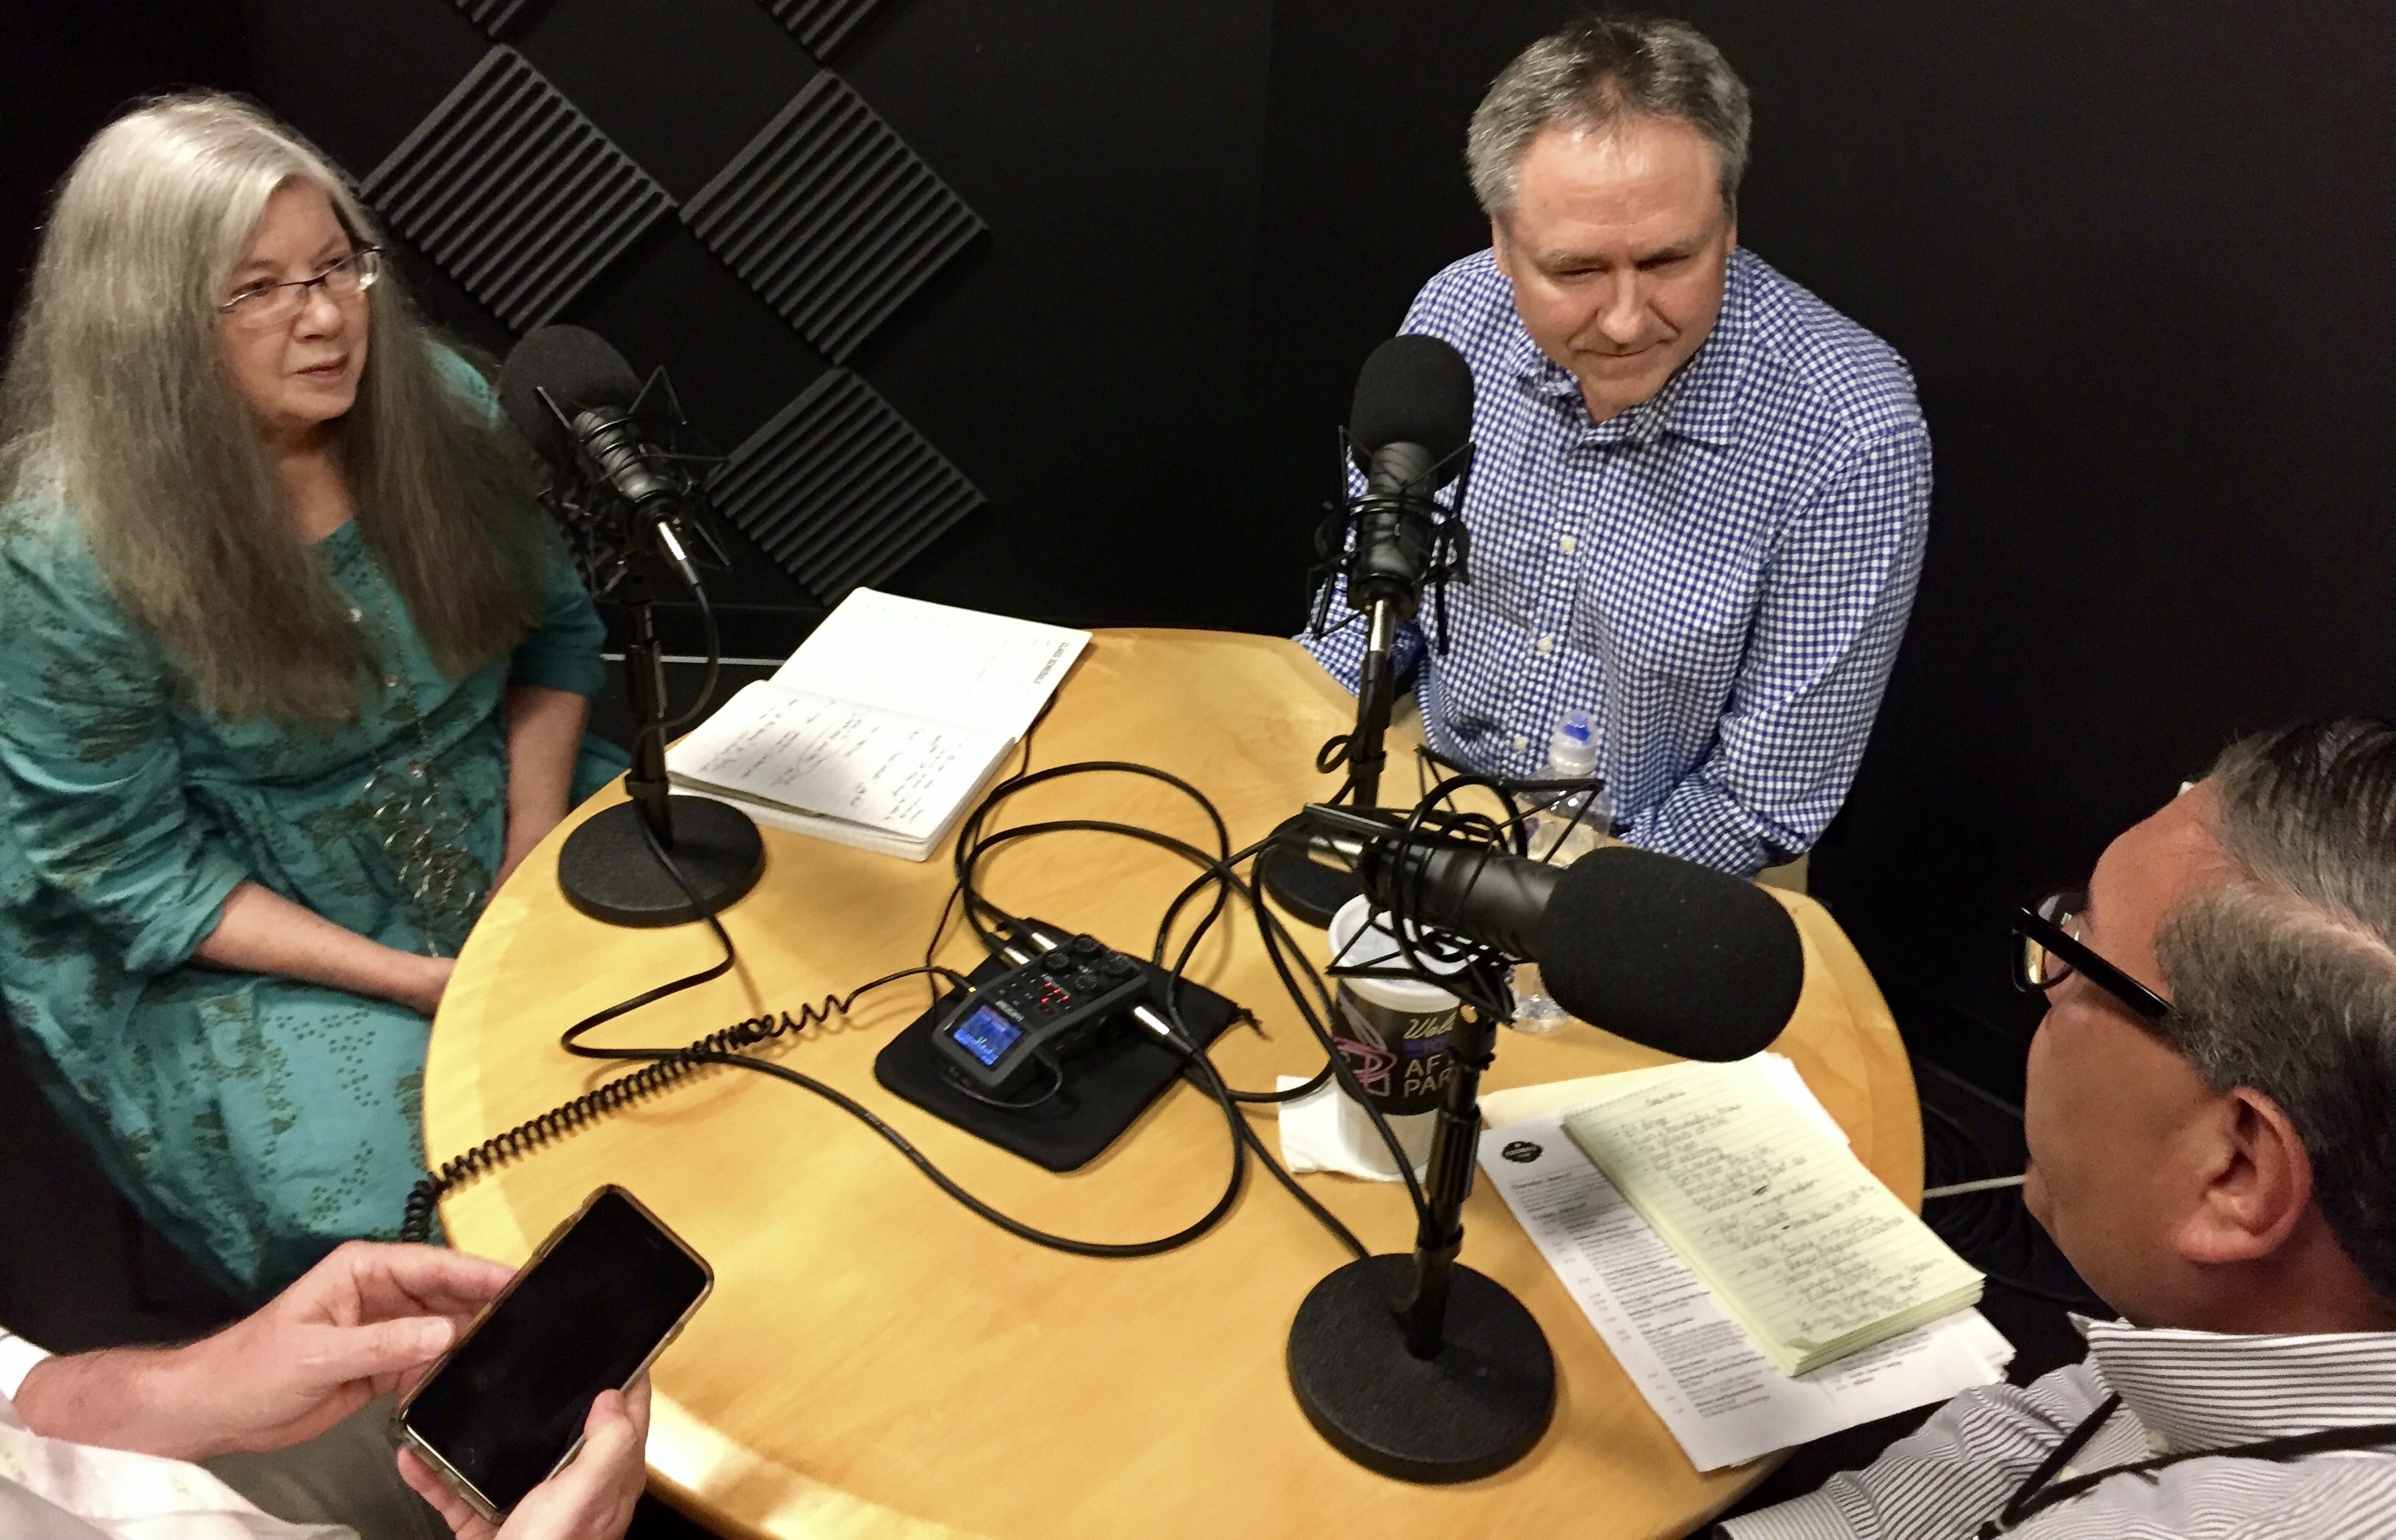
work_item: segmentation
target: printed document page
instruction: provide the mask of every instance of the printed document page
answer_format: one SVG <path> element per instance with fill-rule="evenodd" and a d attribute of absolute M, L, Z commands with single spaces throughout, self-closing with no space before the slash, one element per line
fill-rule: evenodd
<path fill-rule="evenodd" d="M 1087 632 L 891 595 L 862 588 L 853 591 L 776 673 L 772 682 L 783 687 L 1019 739 L 1090 640 Z"/>
<path fill-rule="evenodd" d="M 1010 746 L 1008 737 L 902 715 L 892 711 L 758 683 L 744 687 L 725 707 L 669 750 L 668 764 L 673 779 L 808 813 L 851 821 L 919 840 L 932 837 Z"/>
<path fill-rule="evenodd" d="M 1963 1309 L 1848 1356 L 1800 1378 L 1777 1367 L 1718 1299 L 1565 1135 L 1558 1110 L 1540 1113 L 1484 1133 L 1479 1157 L 1486 1174 L 1623 1367 L 1698 1470 L 1717 1469 L 2002 1379 L 2013 1348 L 1975 1309 Z"/>

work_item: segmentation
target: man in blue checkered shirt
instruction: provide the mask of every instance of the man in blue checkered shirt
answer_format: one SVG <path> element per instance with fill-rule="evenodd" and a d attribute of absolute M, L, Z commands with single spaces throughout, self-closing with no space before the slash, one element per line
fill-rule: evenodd
<path fill-rule="evenodd" d="M 1750 123 L 1746 89 L 1710 42 L 1683 22 L 1592 18 L 1537 42 L 1500 74 L 1471 121 L 1467 162 L 1493 230 L 1493 248 L 1451 265 L 1421 290 L 1402 328 L 1450 341 L 1471 365 L 1476 393 L 1469 578 L 1448 589 L 1446 653 L 1431 645 L 1432 605 L 1396 640 L 1398 679 L 1414 679 L 1433 748 L 1491 774 L 1540 774 L 1552 725 L 1566 710 L 1589 710 L 1617 824 L 1629 842 L 1745 875 L 1808 850 L 1840 807 L 1863 750 L 1914 597 L 1931 497 L 1931 450 L 1907 365 L 1892 349 L 1737 245 L 1736 198 Z M 1365 629 L 1335 592 L 1332 635 L 1301 639 L 1334 675 L 1355 688 Z"/>

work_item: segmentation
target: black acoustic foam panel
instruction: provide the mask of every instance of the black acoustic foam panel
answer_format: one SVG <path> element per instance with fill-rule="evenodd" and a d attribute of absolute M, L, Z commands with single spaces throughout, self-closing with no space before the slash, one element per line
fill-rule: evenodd
<path fill-rule="evenodd" d="M 459 8 L 479 26 L 495 37 L 502 37 L 538 4 L 539 0 L 456 0 Z"/>
<path fill-rule="evenodd" d="M 684 209 L 693 232 L 829 358 L 841 362 L 915 290 L 987 228 L 980 219 L 842 79 L 821 70 Z"/>
<path fill-rule="evenodd" d="M 827 59 L 875 7 L 879 0 L 766 0 L 771 13 L 788 28 L 818 60 Z"/>
<path fill-rule="evenodd" d="M 380 214 L 511 329 L 522 332 L 549 322 L 673 205 L 670 196 L 514 49 L 495 47 L 366 179 L 362 191 Z"/>
<path fill-rule="evenodd" d="M 866 382 L 847 369 L 830 369 L 733 452 L 711 483 L 711 497 L 719 510 L 826 604 L 837 604 L 851 589 L 885 580 L 985 499 L 979 490 Z"/>

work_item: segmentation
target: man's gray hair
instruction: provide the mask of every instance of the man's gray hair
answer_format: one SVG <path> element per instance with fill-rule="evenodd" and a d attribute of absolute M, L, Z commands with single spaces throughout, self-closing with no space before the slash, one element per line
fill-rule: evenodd
<path fill-rule="evenodd" d="M 1500 73 L 1472 117 L 1468 135 L 1466 163 L 1479 205 L 1492 219 L 1504 219 L 1513 209 L 1519 164 L 1533 139 L 1551 125 L 1578 132 L 1607 130 L 1628 118 L 1680 119 L 1698 130 L 1713 145 L 1724 209 L 1733 210 L 1748 154 L 1751 116 L 1748 88 L 1710 40 L 1685 21 L 1602 13 L 1585 18 L 1533 43 Z"/>
<path fill-rule="evenodd" d="M 2158 932 L 2158 955 L 2174 1003 L 2161 1029 L 2216 1091 L 2244 1085 L 2270 1095 L 2291 1119 L 2313 1163 L 2316 1199 L 2331 1229 L 2382 1302 L 2396 1306 L 2396 722 L 2349 718 L 2305 724 L 2251 737 L 2227 749 L 2211 772 L 2219 797 L 2212 833 L 2234 870 L 2229 883 L 2181 903 Z"/>

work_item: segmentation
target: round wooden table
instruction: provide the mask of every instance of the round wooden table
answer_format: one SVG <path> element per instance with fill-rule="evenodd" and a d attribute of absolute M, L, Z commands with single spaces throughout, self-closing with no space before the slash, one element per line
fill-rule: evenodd
<path fill-rule="evenodd" d="M 1237 1536 L 1677 1535 L 1739 1495 L 1766 1467 L 1696 1473 L 1503 1205 L 1484 1185 L 1470 1199 L 1463 1259 L 1509 1287 L 1540 1320 L 1556 1357 L 1560 1390 L 1553 1426 L 1530 1456 L 1497 1476 L 1453 1487 L 1409 1486 L 1350 1464 L 1307 1425 L 1285 1377 L 1285 1335 L 1298 1301 L 1347 1254 L 1272 1181 L 1253 1172 L 1235 1212 L 1194 1245 L 1141 1261 L 1085 1259 L 1028 1245 L 952 1203 L 877 1136 L 826 1102 L 768 1077 L 717 1069 L 468 1184 L 443 1206 L 454 1244 L 514 1262 L 600 1182 L 625 1184 L 712 1261 L 717 1292 L 658 1365 L 649 1462 L 661 1493 L 722 1533 L 789 1536 Z M 1211 795 L 1243 844 L 1331 787 L 1311 766 L 1318 744 L 1352 722 L 1352 700 L 1287 641 L 1220 632 L 1101 631 L 1034 738 L 1034 764 L 1128 758 L 1175 772 Z M 427 1148 L 442 1160 L 621 1070 L 561 1053 L 557 1033 L 591 1010 L 715 960 L 705 929 L 612 930 L 569 909 L 554 883 L 558 831 L 495 897 L 462 954 L 433 1032 L 424 1098 Z M 872 1056 L 926 1002 L 912 980 L 867 998 L 854 1015 L 772 1052 L 870 1105 L 970 1190 L 1025 1222 L 1084 1239 L 1125 1241 L 1170 1233 L 1205 1211 L 1227 1178 L 1230 1138 L 1212 1099 L 1178 1084 L 1101 1158 L 1072 1175 L 1053 1175 L 917 1110 L 873 1082 Z M 790 1009 L 920 961 L 952 881 L 945 856 L 919 865 L 768 830 L 766 875 L 723 920 L 741 954 L 738 972 L 603 1029 L 598 1042 L 676 1045 L 748 1016 Z M 1874 1172 L 1910 1201 L 1921 1190 L 1921 1130 L 1906 1055 L 1879 991 L 1845 937 L 1816 902 L 1782 894 L 1801 923 L 1809 970 L 1797 1016 L 1779 1042 Z M 1143 953 L 1191 868 L 1143 843 L 1079 833 L 1019 841 L 991 857 L 985 887 L 996 902 Z M 1228 1032 L 1214 1055 L 1231 1084 L 1260 1089 L 1322 1062 L 1243 918 L 1207 938 L 1191 976 L 1258 1012 L 1263 1027 Z M 1154 826 L 1210 844 L 1195 808 L 1157 782 L 1113 775 L 1033 789 L 1001 821 L 1088 816 Z M 1661 1056 L 1576 1023 L 1547 1038 L 1502 1032 L 1489 1089 L 1652 1064 Z M 1377 1251 L 1408 1250 L 1413 1227 L 1403 1188 L 1320 1174 L 1302 1180 Z M 977 960 L 971 938 L 952 937 L 941 959 L 962 969 Z M 1412 792 L 1413 769 L 1393 755 L 1388 795 Z"/>

